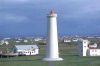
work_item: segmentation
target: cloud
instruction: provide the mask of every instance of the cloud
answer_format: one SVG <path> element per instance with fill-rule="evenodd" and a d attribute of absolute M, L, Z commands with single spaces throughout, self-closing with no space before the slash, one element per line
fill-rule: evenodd
<path fill-rule="evenodd" d="M 16 32 L 15 28 L 16 29 L 21 28 L 19 28 L 19 24 L 20 24 L 22 28 L 23 26 L 22 30 L 18 31 L 18 32 L 26 30 L 25 27 L 28 26 L 27 29 L 28 30 L 29 30 L 34 27 L 33 32 L 40 33 L 35 31 L 45 32 L 44 31 L 43 29 L 46 28 L 43 26 L 46 26 L 46 15 L 48 12 L 48 10 L 53 9 L 58 13 L 58 21 L 59 25 L 58 23 L 59 28 L 62 28 L 60 32 L 64 33 L 65 32 L 66 34 L 70 32 L 80 32 L 82 33 L 87 31 L 87 32 L 91 31 L 89 32 L 96 32 L 97 28 L 99 31 L 100 22 L 99 24 L 100 18 L 100 0 L 58 0 L 60 1 L 56 0 L 0 0 L 0 25 L 4 23 L 8 23 L 5 25 L 5 24 L 3 25 L 7 28 L 6 31 L 7 29 L 9 33 L 9 30 L 13 27 Z M 21 23 L 22 22 L 29 22 L 27 23 Z M 7 24 L 10 23 L 11 25 Z M 65 27 L 66 29 L 66 30 L 64 29 Z M 10 30 L 13 31 L 13 30 L 14 29 Z M 17 27 L 16 25 L 17 22 Z M 41 26 L 42 24 L 42 28 Z M 29 31 L 25 31 L 27 32 Z M 2 30 L 2 27 L 1 28 Z"/>
<path fill-rule="evenodd" d="M 59 15 L 60 14 L 65 18 L 69 19 L 73 18 L 71 19 L 75 18 L 73 19 L 84 18 L 96 18 L 100 17 L 97 15 L 100 14 L 99 12 L 100 10 L 100 6 L 99 2 L 100 2 L 99 0 L 87 0 L 89 1 L 85 0 L 68 0 L 64 1 L 66 0 L 56 1 L 58 0 L 53 1 L 47 0 L 49 1 L 45 0 L 40 1 L 42 0 L 3 0 L 1 1 L 5 1 L 3 2 L 7 4 L 3 4 L 5 5 L 0 7 L 3 11 L 3 7 L 5 11 L 6 10 L 10 10 L 9 9 L 13 11 L 14 13 L 14 11 L 18 11 L 19 8 L 21 12 L 20 13 L 22 12 L 30 9 L 30 10 L 34 9 L 32 10 L 38 11 L 42 9 L 46 10 L 53 9 L 58 10 Z M 30 12 L 32 12 L 31 10 Z"/>
<path fill-rule="evenodd" d="M 97 14 L 100 14 L 100 3 L 99 5 L 100 0 L 87 0 L 89 1 L 85 0 L 71 0 L 68 5 L 67 3 L 65 8 L 64 5 L 66 4 L 64 3 L 65 4 L 61 6 L 64 7 L 63 10 L 63 11 L 67 11 L 66 12 L 62 12 L 64 13 L 62 14 L 64 18 L 69 19 L 85 19 L 83 18 L 88 19 L 92 19 L 99 18 L 100 16 Z"/>
<path fill-rule="evenodd" d="M 4 2 L 7 3 L 5 2 L 10 3 L 25 3 L 31 1 L 29 0 L 5 0 L 1 1 Z"/>
<path fill-rule="evenodd" d="M 20 15 L 9 13 L 5 13 L 1 14 L 3 16 L 0 16 L 0 23 L 17 23 L 24 22 L 28 21 L 28 17 L 26 16 Z"/>

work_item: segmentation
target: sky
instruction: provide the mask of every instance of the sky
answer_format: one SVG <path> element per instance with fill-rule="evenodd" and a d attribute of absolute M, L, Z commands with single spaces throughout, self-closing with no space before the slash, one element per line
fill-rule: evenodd
<path fill-rule="evenodd" d="M 20 36 L 45 36 L 47 32 L 47 14 L 48 14 L 50 10 L 55 10 L 55 11 L 58 15 L 58 30 L 58 34 L 63 36 L 76 35 L 100 35 L 100 0 L 58 0 L 60 1 L 56 0 L 0 0 L 0 37 L 4 37 L 13 36 L 13 37 Z"/>

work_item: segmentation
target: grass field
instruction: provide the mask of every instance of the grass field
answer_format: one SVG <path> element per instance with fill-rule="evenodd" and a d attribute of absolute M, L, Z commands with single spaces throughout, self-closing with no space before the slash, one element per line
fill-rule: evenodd
<path fill-rule="evenodd" d="M 63 44 L 61 45 L 62 44 L 59 45 L 60 49 L 60 57 L 61 57 L 65 60 L 60 62 L 58 62 L 60 61 L 56 62 L 55 66 L 100 66 L 100 57 L 82 57 L 78 56 L 78 54 L 76 46 L 67 46 Z M 45 51 L 45 46 L 39 46 L 40 48 L 40 54 L 37 56 L 24 56 L 16 57 L 4 58 L 0 58 L 0 66 L 48 66 L 48 62 L 41 61 L 42 57 L 43 58 Z"/>

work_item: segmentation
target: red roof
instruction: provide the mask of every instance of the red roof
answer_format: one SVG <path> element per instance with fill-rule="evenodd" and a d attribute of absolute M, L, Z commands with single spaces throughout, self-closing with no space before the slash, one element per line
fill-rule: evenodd
<path fill-rule="evenodd" d="M 89 45 L 99 44 L 100 44 L 100 43 L 92 43 Z"/>
<path fill-rule="evenodd" d="M 100 44 L 100 42 L 95 43 L 98 44 Z"/>
<path fill-rule="evenodd" d="M 64 40 L 72 40 L 69 38 L 64 38 Z"/>
<path fill-rule="evenodd" d="M 88 48 L 91 49 L 100 49 L 100 48 Z"/>

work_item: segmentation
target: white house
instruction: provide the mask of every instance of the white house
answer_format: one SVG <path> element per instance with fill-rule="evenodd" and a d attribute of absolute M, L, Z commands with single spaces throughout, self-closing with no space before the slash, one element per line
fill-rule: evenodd
<path fill-rule="evenodd" d="M 37 37 L 39 38 L 35 38 L 34 41 L 41 41 L 42 39 L 42 37 Z"/>
<path fill-rule="evenodd" d="M 21 41 L 18 40 L 14 42 L 18 43 Z"/>
<path fill-rule="evenodd" d="M 65 36 L 64 41 L 65 42 L 71 42 L 71 39 L 70 38 L 66 38 Z"/>
<path fill-rule="evenodd" d="M 0 45 L 6 44 L 7 46 L 9 43 L 9 42 L 5 40 L 1 40 L 0 43 Z"/>
<path fill-rule="evenodd" d="M 0 41 L 0 45 L 2 45 L 6 42 L 3 40 L 2 40 Z"/>
<path fill-rule="evenodd" d="M 39 49 L 37 45 L 15 45 L 14 49 L 14 53 L 18 53 L 20 55 L 35 55 L 39 54 Z"/>
<path fill-rule="evenodd" d="M 97 48 L 97 43 L 95 43 L 91 45 L 92 44 L 89 45 L 90 42 L 87 40 L 80 40 L 78 45 L 79 55 L 80 56 L 100 56 L 100 48 Z"/>
<path fill-rule="evenodd" d="M 29 41 L 26 39 L 24 39 L 23 42 L 27 43 Z"/>
<path fill-rule="evenodd" d="M 10 43 L 7 41 L 5 41 L 5 44 L 8 45 Z"/>
<path fill-rule="evenodd" d="M 92 48 L 88 49 L 88 56 L 100 56 L 100 49 L 96 48 Z"/>

